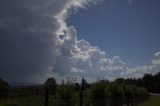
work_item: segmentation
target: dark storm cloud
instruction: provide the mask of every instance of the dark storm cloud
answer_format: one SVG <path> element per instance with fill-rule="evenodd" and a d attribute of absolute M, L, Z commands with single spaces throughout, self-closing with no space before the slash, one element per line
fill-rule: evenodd
<path fill-rule="evenodd" d="M 58 8 L 60 8 L 55 6 L 54 1 L 53 3 L 48 0 L 44 2 L 44 0 L 39 0 L 41 1 L 36 2 L 33 0 L 27 0 L 29 1 L 21 0 L 1 0 L 0 3 L 0 77 L 5 78 L 9 80 L 26 80 L 32 75 L 38 73 L 42 73 L 53 64 L 53 60 L 54 44 L 55 31 L 60 27 L 57 21 L 54 17 L 50 17 L 54 14 L 59 11 Z M 56 11 L 55 11 L 51 14 L 50 10 L 51 8 L 51 4 L 55 7 L 51 9 L 57 9 Z M 61 10 L 62 8 L 64 6 L 61 6 Z"/>
<path fill-rule="evenodd" d="M 119 56 L 115 56 L 111 59 L 107 57 L 105 52 L 101 50 L 97 47 L 92 46 L 89 42 L 83 39 L 79 40 L 77 38 L 76 31 L 73 26 L 67 26 L 65 20 L 68 16 L 68 11 L 72 9 L 84 8 L 89 3 L 96 3 L 93 1 L 100 1 L 98 0 L 1 0 L 0 3 L 0 77 L 9 81 L 41 81 L 45 78 L 51 76 L 60 77 L 56 79 L 62 78 L 68 75 L 79 77 L 84 76 L 92 80 L 98 76 L 103 76 L 109 78 L 115 78 L 120 75 L 124 75 L 124 77 L 130 74 L 130 70 L 132 71 L 131 73 L 136 73 L 135 69 L 129 69 L 125 66 L 125 63 L 121 60 Z M 154 65 L 159 66 L 159 59 L 153 61 Z M 150 68 L 150 74 L 152 71 Z"/>
<path fill-rule="evenodd" d="M 87 3 L 94 0 L 76 0 L 78 1 L 72 0 L 30 0 L 1 0 L 0 3 L 0 77 L 10 81 L 14 81 L 21 80 L 23 81 L 31 79 L 35 75 L 43 75 L 50 70 L 53 66 L 58 65 L 57 67 L 61 66 L 62 63 L 55 63 L 55 58 L 57 53 L 61 53 L 66 54 L 68 50 L 64 51 L 58 50 L 57 43 L 59 39 L 58 36 L 57 31 L 61 30 L 61 31 L 65 30 L 66 26 L 64 20 L 67 15 L 67 10 L 73 7 L 75 8 L 82 7 Z"/>

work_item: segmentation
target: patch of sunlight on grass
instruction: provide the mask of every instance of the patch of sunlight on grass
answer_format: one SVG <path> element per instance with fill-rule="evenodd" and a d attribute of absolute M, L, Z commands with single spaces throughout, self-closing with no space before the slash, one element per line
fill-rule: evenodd
<path fill-rule="evenodd" d="M 160 96 L 155 96 L 151 95 L 149 100 L 144 103 L 138 106 L 160 106 Z"/>

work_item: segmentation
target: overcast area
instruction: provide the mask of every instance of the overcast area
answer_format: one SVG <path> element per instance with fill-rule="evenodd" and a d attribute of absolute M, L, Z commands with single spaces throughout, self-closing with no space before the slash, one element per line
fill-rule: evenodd
<path fill-rule="evenodd" d="M 51 77 L 55 77 L 59 82 L 67 76 L 72 76 L 78 79 L 84 77 L 90 82 L 96 80 L 97 77 L 103 77 L 108 79 L 112 79 L 121 77 L 125 78 L 132 77 L 140 77 L 147 73 L 155 74 L 160 71 L 160 54 L 159 50 L 152 54 L 153 57 L 148 64 L 140 65 L 130 68 L 120 55 L 109 57 L 106 51 L 98 46 L 92 45 L 92 42 L 90 42 L 84 38 L 78 39 L 79 30 L 76 30 L 75 26 L 70 26 L 66 23 L 66 19 L 75 14 L 77 14 L 82 10 L 84 11 L 88 9 L 102 4 L 105 1 L 97 0 L 33 0 L 1 0 L 0 3 L 0 77 L 8 81 L 15 82 L 43 82 L 46 78 Z M 129 5 L 133 5 L 131 4 L 140 0 L 124 0 Z M 93 36 L 91 35 L 84 35 L 87 36 Z M 160 49 L 159 47 L 156 48 Z"/>

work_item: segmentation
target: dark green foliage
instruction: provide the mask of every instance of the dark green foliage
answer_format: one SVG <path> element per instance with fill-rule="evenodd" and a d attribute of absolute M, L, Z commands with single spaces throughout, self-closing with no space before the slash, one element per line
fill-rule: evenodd
<path fill-rule="evenodd" d="M 149 74 L 145 74 L 142 78 L 134 79 L 126 79 L 120 78 L 122 79 L 117 79 L 116 82 L 122 84 L 123 83 L 133 85 L 141 86 L 145 88 L 150 92 L 155 93 L 160 93 L 160 72 L 156 73 L 158 74 L 153 75 Z"/>
<path fill-rule="evenodd" d="M 46 89 L 45 96 L 44 106 L 48 106 L 49 102 L 48 104 L 49 100 L 49 94 L 48 89 Z"/>
<path fill-rule="evenodd" d="M 83 106 L 83 95 L 84 85 L 85 81 L 83 77 L 81 84 L 79 97 L 80 106 Z"/>
<path fill-rule="evenodd" d="M 43 92 L 43 86 L 41 85 L 35 85 L 33 86 L 25 86 L 11 87 L 10 91 L 11 89 L 10 93 L 11 92 L 10 96 L 15 97 L 24 97 L 34 95 L 36 96 L 43 95 L 44 90 Z"/>
<path fill-rule="evenodd" d="M 56 89 L 57 83 L 56 85 L 56 80 L 52 77 L 53 78 L 48 78 L 44 84 L 45 91 L 44 100 L 44 106 L 48 106 L 49 102 L 49 93 L 51 95 L 55 95 Z"/>
<path fill-rule="evenodd" d="M 5 97 L 9 96 L 9 85 L 5 80 L 4 82 L 1 78 L 0 80 L 0 97 Z"/>
<path fill-rule="evenodd" d="M 72 85 L 66 84 L 67 85 L 63 85 L 59 86 L 58 91 L 58 101 L 59 99 L 58 105 L 61 106 L 74 106 L 75 105 L 73 99 L 73 95 L 75 91 L 75 90 Z"/>
<path fill-rule="evenodd" d="M 82 79 L 80 88 L 79 97 L 79 105 L 82 106 L 83 106 L 84 102 L 83 104 L 84 99 L 83 101 L 84 97 L 83 99 L 84 93 L 84 91 L 90 87 L 86 80 L 83 78 Z"/>
<path fill-rule="evenodd" d="M 123 78 L 118 78 L 113 82 L 120 84 L 124 84 L 125 83 L 125 79 Z"/>
<path fill-rule="evenodd" d="M 123 105 L 124 91 L 124 90 L 121 85 L 114 83 L 112 84 L 110 84 L 107 90 L 108 95 L 109 99 L 108 101 L 110 106 L 122 106 Z"/>
<path fill-rule="evenodd" d="M 104 83 L 99 82 L 94 84 L 93 85 L 90 89 L 90 96 L 91 104 L 95 106 L 121 106 L 125 105 L 130 106 L 134 106 L 139 104 L 143 102 L 148 99 L 149 95 L 148 91 L 145 89 L 144 88 L 133 85 L 119 84 L 116 82 L 106 84 Z"/>
<path fill-rule="evenodd" d="M 48 89 L 49 94 L 54 95 L 56 91 L 56 87 L 57 85 L 56 80 L 52 77 L 53 78 L 48 78 L 44 84 L 45 89 Z"/>
<path fill-rule="evenodd" d="M 137 106 L 147 100 L 148 100 L 149 96 L 149 92 L 144 88 L 136 85 L 140 84 L 145 85 L 147 84 L 143 81 L 148 81 L 148 77 L 151 78 L 150 74 L 149 76 L 145 76 L 145 80 L 141 79 L 125 79 L 121 78 L 117 79 L 113 82 L 109 82 L 108 80 L 100 80 L 96 83 L 88 84 L 86 80 L 84 79 L 83 78 L 81 84 L 75 82 L 72 78 L 68 78 L 66 85 L 65 82 L 61 85 L 57 85 L 55 80 L 54 78 L 50 78 L 42 85 L 35 86 L 21 87 L 11 87 L 11 89 L 1 89 L 2 88 L 9 88 L 8 84 L 4 81 L 0 80 L 1 81 L 0 91 L 2 92 L 1 90 L 5 91 L 6 90 L 11 92 L 9 96 L 8 94 L 6 95 L 13 99 L 17 97 L 18 101 L 7 102 L 9 101 L 3 102 L 3 106 L 5 106 L 4 103 L 9 106 L 15 105 L 16 106 L 53 106 L 51 105 L 58 106 Z M 158 92 L 159 84 L 158 86 L 158 81 L 154 79 L 157 83 L 155 86 L 153 85 L 157 90 Z M 159 78 L 159 74 L 157 74 L 156 77 Z M 3 97 L 3 99 L 7 99 L 5 98 Z M 30 98 L 34 98 L 34 100 L 32 99 Z"/>
<path fill-rule="evenodd" d="M 74 89 L 78 92 L 81 90 L 81 85 L 78 83 L 74 83 L 76 84 L 73 84 Z"/>
<path fill-rule="evenodd" d="M 91 92 L 90 90 L 91 95 L 90 93 L 91 104 L 95 106 L 105 106 L 106 104 L 107 94 L 106 89 L 107 85 L 104 83 L 98 83 L 94 84 L 91 88 Z"/>

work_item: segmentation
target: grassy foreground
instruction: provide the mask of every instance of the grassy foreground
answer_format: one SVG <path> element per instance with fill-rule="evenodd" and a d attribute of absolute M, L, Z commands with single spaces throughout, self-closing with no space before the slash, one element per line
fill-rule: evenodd
<path fill-rule="evenodd" d="M 160 96 L 151 95 L 149 100 L 138 106 L 160 106 Z"/>
<path fill-rule="evenodd" d="M 4 102 L 6 101 L 1 102 L 3 101 L 0 101 L 0 106 L 28 106 L 29 103 L 26 101 L 30 101 L 32 103 L 29 105 L 34 106 L 43 106 L 43 98 L 39 97 L 31 97 L 27 98 L 19 98 L 9 99 L 11 100 Z M 151 95 L 149 100 L 138 106 L 160 106 L 160 96 Z M 55 103 L 53 101 L 49 103 Z M 54 98 L 50 99 L 53 100 L 53 99 Z"/>

